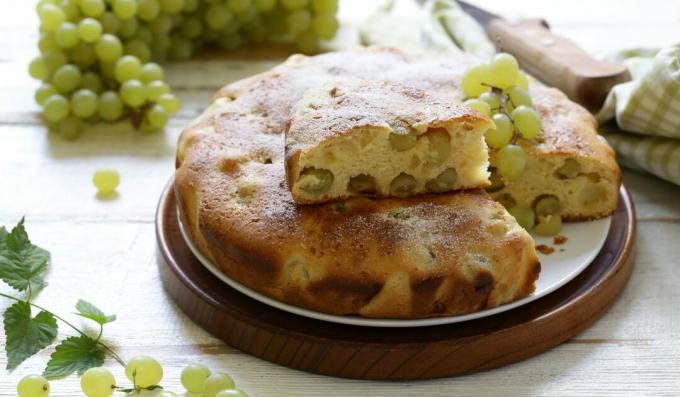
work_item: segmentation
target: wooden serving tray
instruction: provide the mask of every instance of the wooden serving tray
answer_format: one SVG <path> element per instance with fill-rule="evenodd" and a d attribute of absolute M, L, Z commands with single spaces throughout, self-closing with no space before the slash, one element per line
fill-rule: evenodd
<path fill-rule="evenodd" d="M 156 216 L 159 270 L 164 287 L 175 302 L 192 320 L 209 332 L 232 346 L 260 358 L 296 369 L 333 376 L 362 379 L 405 380 L 447 377 L 494 368 L 522 360 L 556 346 L 587 328 L 603 315 L 616 300 L 630 276 L 636 225 L 634 205 L 626 188 L 621 186 L 619 205 L 612 219 L 609 234 L 600 253 L 589 267 L 567 285 L 544 297 L 512 310 L 480 319 L 440 326 L 409 328 L 377 328 L 343 325 L 305 318 L 276 309 L 241 294 L 218 279 L 199 263 L 185 243 L 179 230 L 172 179 L 161 196 Z"/>

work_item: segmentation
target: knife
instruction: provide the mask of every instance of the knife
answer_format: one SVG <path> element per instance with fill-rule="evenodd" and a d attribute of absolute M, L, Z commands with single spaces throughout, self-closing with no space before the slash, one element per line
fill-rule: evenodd
<path fill-rule="evenodd" d="M 458 1 L 463 10 L 483 26 L 491 40 L 497 43 L 501 50 L 515 56 L 521 67 L 537 78 L 549 85 L 560 89 L 573 100 L 592 111 L 599 110 L 612 87 L 617 84 L 630 80 L 630 74 L 625 65 L 597 60 L 570 41 L 549 31 L 548 25 L 543 19 L 522 19 L 515 21 L 508 21 L 494 14 L 463 1 Z"/>

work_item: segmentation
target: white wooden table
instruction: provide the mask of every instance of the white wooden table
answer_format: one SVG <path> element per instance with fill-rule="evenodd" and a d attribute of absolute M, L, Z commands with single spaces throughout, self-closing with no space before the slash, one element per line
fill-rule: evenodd
<path fill-rule="evenodd" d="M 23 215 L 27 215 L 27 227 L 34 241 L 52 252 L 52 266 L 47 278 L 50 284 L 36 300 L 78 322 L 70 313 L 78 298 L 84 298 L 117 315 L 119 320 L 107 327 L 105 338 L 117 347 L 124 358 L 143 353 L 157 357 L 167 370 L 163 385 L 180 393 L 179 372 L 188 362 L 204 361 L 216 370 L 228 371 L 251 396 L 576 396 L 680 396 L 680 276 L 678 258 L 680 251 L 680 188 L 643 174 L 626 171 L 624 181 L 632 191 L 637 205 L 639 228 L 635 270 L 627 288 L 610 312 L 591 328 L 570 341 L 542 355 L 505 368 L 452 379 L 398 383 L 354 381 L 307 374 L 274 365 L 230 348 L 197 327 L 175 307 L 163 290 L 157 275 L 153 219 L 158 195 L 172 173 L 176 137 L 181 127 L 200 112 L 216 89 L 236 77 L 245 76 L 270 67 L 277 60 L 253 62 L 223 61 L 190 62 L 168 66 L 170 80 L 185 104 L 164 135 L 138 135 L 125 125 L 95 128 L 73 143 L 48 135 L 37 117 L 38 108 L 32 99 L 36 83 L 27 76 L 26 65 L 36 52 L 37 24 L 33 2 L 1 0 L 0 23 L 0 225 L 12 225 Z M 633 46 L 660 46 L 680 39 L 680 4 L 663 0 L 594 1 L 574 0 L 569 2 L 492 0 L 477 2 L 500 12 L 513 11 L 547 18 L 554 30 L 569 37 L 593 52 Z M 118 196 L 110 200 L 99 200 L 90 181 L 93 171 L 101 167 L 116 167 L 122 178 Z M 9 375 L 0 369 L 0 396 L 14 396 L 16 382 L 27 373 L 40 373 L 50 354 L 48 348 Z M 52 383 L 53 396 L 79 396 L 79 380 L 74 377 Z M 112 359 L 106 362 L 119 380 L 124 380 L 123 371 Z M 0 367 L 7 365 L 4 353 L 0 357 Z M 359 0 L 346 0 L 353 6 L 360 6 Z M 0 311 L 9 305 L 0 298 Z M 4 349 L 4 337 L 0 335 L 0 347 Z"/>

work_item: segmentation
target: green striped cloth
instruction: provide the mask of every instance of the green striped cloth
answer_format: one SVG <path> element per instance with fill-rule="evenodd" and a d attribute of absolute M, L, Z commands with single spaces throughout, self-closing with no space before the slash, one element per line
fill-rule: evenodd
<path fill-rule="evenodd" d="M 615 86 L 610 93 L 603 108 L 596 116 L 601 123 L 614 119 L 616 123 L 610 122 L 602 125 L 601 132 L 617 152 L 620 162 L 624 166 L 644 170 L 664 179 L 680 185 L 680 44 L 659 50 L 627 50 L 613 58 L 624 62 L 629 68 L 633 77 L 632 81 Z"/>

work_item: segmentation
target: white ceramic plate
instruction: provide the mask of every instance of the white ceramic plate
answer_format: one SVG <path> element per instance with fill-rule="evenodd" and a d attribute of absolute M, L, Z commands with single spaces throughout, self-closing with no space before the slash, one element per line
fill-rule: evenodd
<path fill-rule="evenodd" d="M 555 252 L 549 255 L 544 255 L 539 253 L 542 269 L 533 294 L 520 300 L 497 307 L 464 315 L 410 320 L 392 319 L 375 319 L 352 316 L 340 316 L 323 313 L 287 304 L 268 297 L 241 284 L 225 275 L 192 244 L 180 220 L 180 230 L 185 241 L 193 253 L 204 266 L 213 274 L 231 287 L 254 299 L 271 306 L 294 314 L 319 320 L 351 325 L 377 327 L 420 327 L 455 323 L 489 316 L 506 311 L 531 302 L 556 290 L 574 278 L 590 264 L 599 252 L 607 236 L 610 226 L 610 217 L 596 221 L 564 224 L 561 233 L 569 239 L 565 244 L 555 246 L 551 238 L 537 236 L 533 235 L 537 245 L 543 244 L 555 247 Z"/>

